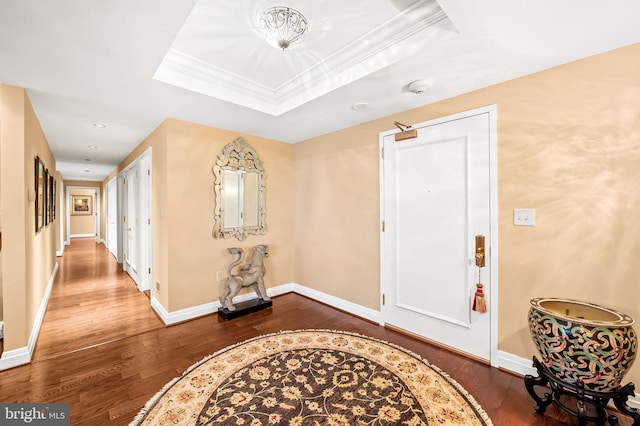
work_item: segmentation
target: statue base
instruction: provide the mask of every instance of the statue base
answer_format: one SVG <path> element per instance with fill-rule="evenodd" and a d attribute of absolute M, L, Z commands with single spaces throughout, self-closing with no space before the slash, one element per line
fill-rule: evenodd
<path fill-rule="evenodd" d="M 230 311 L 226 308 L 218 308 L 218 314 L 225 320 L 229 320 L 246 315 L 251 313 L 260 311 L 264 309 L 272 307 L 272 301 L 270 300 L 268 301 L 258 298 L 243 302 L 235 303 L 236 311 Z"/>

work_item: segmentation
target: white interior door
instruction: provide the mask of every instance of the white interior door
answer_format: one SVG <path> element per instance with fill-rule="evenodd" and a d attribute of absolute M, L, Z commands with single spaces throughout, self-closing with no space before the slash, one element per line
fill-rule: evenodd
<path fill-rule="evenodd" d="M 493 278 L 491 251 L 492 240 L 491 139 L 495 140 L 495 107 L 491 110 L 478 110 L 413 126 L 419 137 L 395 142 L 394 132 L 381 135 L 384 151 L 382 192 L 382 213 L 386 228 L 382 234 L 382 280 L 383 302 L 382 313 L 384 322 L 485 360 L 491 360 L 493 351 L 497 346 L 492 318 L 495 314 L 492 297 L 498 283 Z M 487 311 L 483 313 L 471 310 L 477 281 L 483 282 Z M 479 269 L 475 263 L 475 235 L 485 236 L 486 266 Z"/>
<path fill-rule="evenodd" d="M 118 235 L 117 230 L 117 184 L 115 178 L 108 182 L 106 187 L 107 203 L 107 246 L 109 251 L 117 258 L 117 239 Z"/>
<path fill-rule="evenodd" d="M 124 223 L 126 239 L 123 268 L 139 286 L 138 267 L 138 261 L 139 259 L 138 250 L 138 182 L 137 163 L 126 172 L 124 182 L 126 202 L 125 203 L 125 216 Z"/>
<path fill-rule="evenodd" d="M 139 266 L 140 270 L 138 288 L 142 291 L 151 289 L 152 251 L 152 240 L 151 215 L 152 207 L 151 203 L 152 197 L 152 163 L 151 150 L 150 148 L 138 158 L 139 182 L 139 206 L 138 210 L 139 214 L 138 240 Z"/>

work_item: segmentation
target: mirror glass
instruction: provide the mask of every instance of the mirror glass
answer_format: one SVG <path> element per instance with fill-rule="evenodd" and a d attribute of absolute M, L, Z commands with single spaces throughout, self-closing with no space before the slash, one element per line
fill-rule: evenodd
<path fill-rule="evenodd" d="M 213 167 L 215 200 L 213 237 L 218 238 L 228 238 L 233 236 L 242 241 L 249 235 L 266 234 L 266 226 L 264 201 L 265 171 L 256 151 L 241 137 L 225 147 Z"/>

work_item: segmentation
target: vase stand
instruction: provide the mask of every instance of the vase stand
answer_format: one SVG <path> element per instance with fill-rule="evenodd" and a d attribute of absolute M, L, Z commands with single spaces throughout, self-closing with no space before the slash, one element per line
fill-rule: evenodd
<path fill-rule="evenodd" d="M 597 425 L 604 425 L 608 422 L 609 426 L 619 426 L 618 418 L 606 408 L 610 400 L 620 412 L 633 418 L 633 426 L 640 426 L 640 410 L 629 406 L 627 402 L 630 396 L 634 396 L 635 388 L 633 383 L 604 392 L 593 391 L 585 388 L 584 384 L 581 380 L 571 383 L 559 379 L 535 357 L 533 357 L 533 365 L 537 371 L 539 376 L 526 375 L 524 379 L 527 391 L 536 402 L 535 411 L 543 415 L 548 406 L 554 402 L 564 411 L 577 418 L 579 426 L 586 426 L 588 422 L 593 422 Z M 534 386 L 546 387 L 548 384 L 552 393 L 546 392 L 542 397 L 534 390 Z M 563 396 L 570 400 L 575 400 L 575 407 L 570 406 L 562 400 Z"/>

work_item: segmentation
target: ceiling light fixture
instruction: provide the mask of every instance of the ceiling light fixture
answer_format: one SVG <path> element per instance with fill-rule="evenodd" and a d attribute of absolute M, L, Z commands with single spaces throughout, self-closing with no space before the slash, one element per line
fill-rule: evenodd
<path fill-rule="evenodd" d="M 105 128 L 106 126 L 105 124 L 97 123 L 93 124 L 94 127 L 101 128 Z"/>
<path fill-rule="evenodd" d="M 264 37 L 269 44 L 284 51 L 289 48 L 294 48 L 300 45 L 304 38 L 304 34 L 308 27 L 308 23 L 305 17 L 299 12 L 291 8 L 287 7 L 276 6 L 268 9 L 263 12 L 259 20 L 259 24 Z"/>

